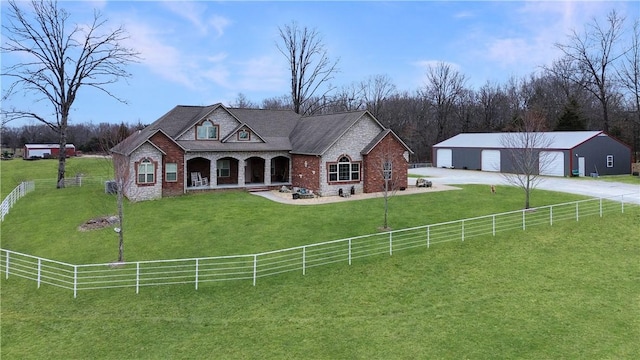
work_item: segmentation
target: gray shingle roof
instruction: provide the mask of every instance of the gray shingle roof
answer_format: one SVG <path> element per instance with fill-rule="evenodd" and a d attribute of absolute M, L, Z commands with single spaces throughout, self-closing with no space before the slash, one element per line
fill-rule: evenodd
<path fill-rule="evenodd" d="M 254 142 L 246 143 L 211 141 L 180 140 L 175 142 L 188 151 L 289 151 L 293 153 L 313 155 L 321 155 L 356 123 L 367 111 L 361 111 L 302 117 L 291 110 L 276 110 L 233 108 L 227 108 L 218 103 L 210 106 L 177 106 L 150 125 L 132 135 L 112 148 L 112 152 L 129 155 L 158 131 L 161 131 L 174 140 L 191 128 L 199 121 L 219 107 L 227 109 L 241 124 L 250 127 L 265 143 Z"/>
<path fill-rule="evenodd" d="M 496 149 L 505 147 L 501 139 L 509 133 L 462 133 L 432 146 L 435 148 L 494 148 Z M 570 149 L 602 133 L 601 131 L 568 131 L 560 132 L 544 132 L 545 137 L 553 140 L 549 148 L 556 149 Z"/>
<path fill-rule="evenodd" d="M 293 131 L 290 137 L 292 142 L 292 153 L 311 155 L 321 155 L 347 131 L 352 126 L 365 114 L 365 111 L 357 111 L 326 115 L 309 116 L 301 118 L 298 124 Z"/>

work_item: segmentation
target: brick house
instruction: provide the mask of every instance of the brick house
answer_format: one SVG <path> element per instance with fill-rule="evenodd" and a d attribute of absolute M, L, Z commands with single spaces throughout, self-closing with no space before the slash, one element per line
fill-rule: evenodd
<path fill-rule="evenodd" d="M 206 191 L 226 189 L 277 189 L 283 186 L 306 188 L 322 196 L 338 195 L 339 191 L 376 192 L 383 190 L 386 174 L 394 188 L 407 187 L 408 158 L 411 151 L 393 131 L 385 128 L 367 110 L 315 116 L 301 116 L 289 110 L 275 110 L 228 108 L 220 104 L 207 106 L 177 106 L 150 125 L 133 134 L 111 149 L 116 177 L 123 185 L 124 194 L 131 200 L 138 201 L 178 195 L 193 191 Z"/>

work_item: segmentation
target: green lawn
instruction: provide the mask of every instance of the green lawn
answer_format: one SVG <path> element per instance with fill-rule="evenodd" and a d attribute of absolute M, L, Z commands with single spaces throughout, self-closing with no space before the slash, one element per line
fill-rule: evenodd
<path fill-rule="evenodd" d="M 592 180 L 599 180 L 613 182 L 618 182 L 637 185 L 640 185 L 640 177 L 631 175 L 608 175 L 604 176 L 599 176 L 598 178 L 586 177 L 581 178 L 581 179 Z"/>
<path fill-rule="evenodd" d="M 10 359 L 130 359 L 185 358 L 279 359 L 512 358 L 590 358 L 633 359 L 640 353 L 640 245 L 637 236 L 640 226 L 640 208 L 627 205 L 624 214 L 609 212 L 602 218 L 595 216 L 503 233 L 444 244 L 358 260 L 350 266 L 341 263 L 310 269 L 305 277 L 295 272 L 261 279 L 254 288 L 249 281 L 202 284 L 197 292 L 192 285 L 143 288 L 137 296 L 133 289 L 83 291 L 75 300 L 71 291 L 44 285 L 38 290 L 34 281 L 1 275 L 0 357 Z M 125 256 L 128 261 L 167 258 L 252 253 L 376 232 L 382 221 L 382 198 L 313 206 L 283 205 L 241 191 L 187 196 L 126 205 Z M 112 229 L 80 233 L 76 228 L 88 218 L 115 213 L 115 198 L 104 193 L 103 184 L 97 181 L 80 188 L 57 189 L 41 185 L 17 204 L 2 224 L 2 247 L 74 263 L 112 262 L 117 254 L 117 239 Z M 522 208 L 523 196 L 518 189 L 504 188 L 492 197 L 483 186 L 463 186 L 461 190 L 392 197 L 390 204 L 390 225 L 396 229 Z M 535 191 L 532 200 L 535 206 L 576 200 L 574 195 Z M 78 162 L 78 168 L 93 169 L 93 165 Z M 3 189 L 7 167 L 2 168 Z"/>

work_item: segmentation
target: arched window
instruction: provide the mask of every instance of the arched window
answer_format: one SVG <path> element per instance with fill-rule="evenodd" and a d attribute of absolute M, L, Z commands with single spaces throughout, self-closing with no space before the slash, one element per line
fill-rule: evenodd
<path fill-rule="evenodd" d="M 147 158 L 146 158 L 138 163 L 137 172 L 137 180 L 138 184 L 151 184 L 155 182 L 154 180 L 155 170 L 155 166 L 153 162 Z"/>
<path fill-rule="evenodd" d="M 197 139 L 202 140 L 218 140 L 218 126 L 213 124 L 211 121 L 207 120 L 202 123 L 201 125 L 197 126 Z"/>
<path fill-rule="evenodd" d="M 328 163 L 328 172 L 329 182 L 344 181 L 360 181 L 360 162 L 352 162 L 348 156 L 341 156 L 336 163 Z"/>

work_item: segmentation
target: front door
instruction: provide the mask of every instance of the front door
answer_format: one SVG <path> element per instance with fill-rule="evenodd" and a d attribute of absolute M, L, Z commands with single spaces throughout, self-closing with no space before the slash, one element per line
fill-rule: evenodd
<path fill-rule="evenodd" d="M 583 157 L 579 157 L 578 160 L 578 174 L 580 177 L 584 177 L 585 175 L 585 158 Z"/>

